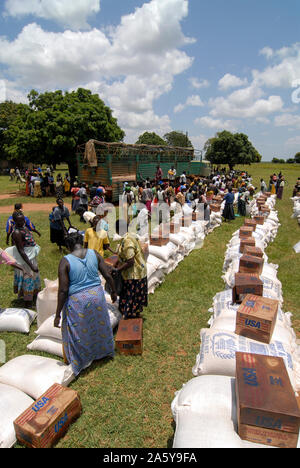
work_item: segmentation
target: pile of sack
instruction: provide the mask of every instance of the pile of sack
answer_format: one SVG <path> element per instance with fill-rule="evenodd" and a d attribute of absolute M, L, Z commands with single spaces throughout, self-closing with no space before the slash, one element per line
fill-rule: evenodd
<path fill-rule="evenodd" d="M 300 197 L 298 196 L 294 196 L 296 197 L 292 197 L 291 199 L 293 203 L 293 213 L 292 217 L 293 219 L 297 219 L 299 226 L 300 224 Z"/>
<path fill-rule="evenodd" d="M 0 448 L 11 448 L 16 442 L 16 436 L 13 421 L 50 387 L 56 382 L 67 387 L 74 378 L 71 365 L 66 365 L 60 360 L 34 355 L 25 354 L 9 361 L 0 367 Z M 9 331 L 25 333 L 29 333 L 30 327 L 36 318 L 37 322 L 36 338 L 26 348 L 31 351 L 42 351 L 61 358 L 63 357 L 61 329 L 53 326 L 57 305 L 58 280 L 52 281 L 45 279 L 45 288 L 38 294 L 36 307 L 37 312 L 26 309 L 7 309 L 0 311 L 0 331 Z M 147 261 L 149 293 L 153 293 L 158 285 L 162 283 L 166 275 L 173 271 L 182 260 L 193 250 L 202 247 L 207 231 L 208 221 L 195 221 L 189 226 L 180 228 L 180 232 L 170 235 L 169 242 L 164 246 L 160 247 L 149 245 L 149 256 Z M 117 302 L 112 304 L 110 295 L 105 292 L 112 329 L 117 326 L 121 318 Z M 220 217 L 213 216 L 213 226 L 217 227 L 221 222 Z M 106 282 L 101 277 L 103 286 Z M 218 217 L 218 222 L 214 221 Z"/>
<path fill-rule="evenodd" d="M 260 278 L 263 283 L 263 297 L 279 300 L 278 312 L 271 340 L 268 344 L 236 334 L 236 318 L 239 304 L 233 303 L 234 274 L 238 271 L 240 256 L 239 250 L 240 242 L 238 230 L 233 236 L 227 247 L 223 269 L 223 277 L 225 284 L 225 289 L 214 296 L 212 306 L 209 310 L 211 314 L 207 328 L 201 329 L 200 334 L 201 345 L 192 370 L 194 378 L 185 384 L 180 391 L 176 392 L 171 407 L 176 429 L 172 448 L 254 448 L 258 447 L 269 448 L 269 446 L 250 442 L 241 439 L 238 434 L 237 407 L 235 386 L 236 352 L 246 352 L 271 356 L 283 357 L 290 380 L 295 392 L 300 391 L 300 361 L 299 348 L 294 330 L 291 322 L 292 314 L 283 310 L 282 284 L 277 277 L 278 266 L 268 263 L 268 258 L 264 250 L 271 241 L 275 238 L 279 225 L 277 213 L 274 209 L 276 197 L 269 197 L 270 215 L 266 214 L 266 219 L 263 225 L 257 227 L 255 238 L 256 247 L 260 247 L 263 252 L 264 265 Z M 251 205 L 251 212 L 253 216 L 258 214 L 254 201 Z"/>

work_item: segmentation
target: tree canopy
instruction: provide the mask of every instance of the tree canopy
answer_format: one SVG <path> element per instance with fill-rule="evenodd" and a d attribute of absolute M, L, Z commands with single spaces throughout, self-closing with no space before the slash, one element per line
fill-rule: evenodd
<path fill-rule="evenodd" d="M 154 132 L 144 132 L 143 134 L 139 136 L 138 141 L 137 139 L 136 144 L 142 144 L 151 145 L 164 146 L 166 145 L 166 141 Z"/>
<path fill-rule="evenodd" d="M 223 165 L 228 164 L 231 170 L 235 165 L 244 164 L 249 164 L 261 161 L 261 156 L 249 140 L 247 135 L 240 133 L 231 134 L 233 133 L 225 130 L 217 133 L 215 137 L 209 139 L 206 143 L 204 148 L 205 152 L 205 159 L 209 160 L 212 164 Z"/>
<path fill-rule="evenodd" d="M 36 162 L 56 165 L 64 161 L 68 164 L 71 175 L 75 175 L 76 165 L 76 151 L 77 145 L 82 144 L 91 139 L 96 139 L 109 142 L 122 141 L 125 135 L 124 131 L 118 126 L 117 121 L 112 115 L 111 109 L 104 104 L 97 94 L 92 94 L 90 90 L 80 88 L 76 91 L 70 92 L 63 92 L 59 90 L 54 92 L 47 92 L 40 94 L 33 90 L 28 94 L 29 105 L 19 110 L 16 117 L 4 132 L 5 141 L 4 146 L 5 153 L 9 158 L 29 162 Z"/>
<path fill-rule="evenodd" d="M 193 148 L 193 146 L 189 138 L 188 139 L 188 135 L 180 131 L 172 131 L 170 132 L 165 134 L 163 138 L 168 146 L 183 147 L 188 147 Z"/>

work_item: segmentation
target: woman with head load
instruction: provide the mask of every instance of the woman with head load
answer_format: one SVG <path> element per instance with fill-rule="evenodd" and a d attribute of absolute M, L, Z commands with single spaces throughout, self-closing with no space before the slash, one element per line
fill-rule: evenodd
<path fill-rule="evenodd" d="M 7 249 L 23 268 L 23 270 L 15 270 L 14 275 L 14 291 L 19 297 L 23 297 L 24 301 L 28 304 L 28 307 L 32 305 L 33 300 L 41 289 L 41 282 L 38 268 L 37 259 L 40 249 L 40 248 L 35 241 L 32 234 L 26 226 L 25 218 L 22 212 L 13 212 L 13 220 L 15 224 L 13 233 L 12 234 L 12 241 L 13 245 L 12 250 Z"/>
<path fill-rule="evenodd" d="M 63 258 L 59 265 L 58 275 L 59 279 L 58 302 L 54 326 L 58 328 L 62 311 L 62 331 L 64 358 L 72 367 L 73 373 L 77 375 L 95 360 L 114 355 L 114 347 L 113 334 L 108 313 L 105 297 L 98 272 L 100 272 L 110 286 L 112 303 L 117 300 L 114 283 L 105 264 L 103 259 L 95 250 L 82 248 L 83 238 L 79 233 L 69 234 L 66 244 L 71 253 Z"/>

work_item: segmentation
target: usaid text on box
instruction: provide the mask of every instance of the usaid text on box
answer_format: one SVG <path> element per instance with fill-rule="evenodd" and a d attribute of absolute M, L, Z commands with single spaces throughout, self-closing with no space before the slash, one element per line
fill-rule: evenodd
<path fill-rule="evenodd" d="M 0 364 L 2 364 L 6 362 L 6 351 L 5 342 L 2 340 L 0 340 Z"/>

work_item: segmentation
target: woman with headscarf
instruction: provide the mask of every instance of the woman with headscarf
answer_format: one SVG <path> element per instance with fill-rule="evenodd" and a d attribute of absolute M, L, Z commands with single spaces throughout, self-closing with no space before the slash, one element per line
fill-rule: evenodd
<path fill-rule="evenodd" d="M 122 237 L 118 253 L 118 262 L 115 270 L 121 273 L 123 281 L 119 301 L 119 309 L 124 319 L 134 318 L 138 318 L 148 303 L 147 261 L 140 242 L 135 233 L 128 232 L 127 228 L 128 226 L 124 220 L 118 220 L 116 224 L 116 230 Z"/>
<path fill-rule="evenodd" d="M 114 283 L 102 257 L 95 250 L 82 248 L 83 237 L 79 234 L 75 233 L 68 236 L 67 244 L 70 254 L 64 257 L 59 264 L 58 274 L 59 282 L 57 307 L 54 326 L 58 328 L 62 313 L 62 332 L 64 361 L 71 365 L 74 375 L 77 376 L 81 371 L 89 366 L 93 361 L 114 356 L 114 347 L 113 332 L 111 326 L 104 292 L 99 275 L 99 272 L 109 284 L 111 289 L 111 299 L 114 303 L 117 299 Z"/>

